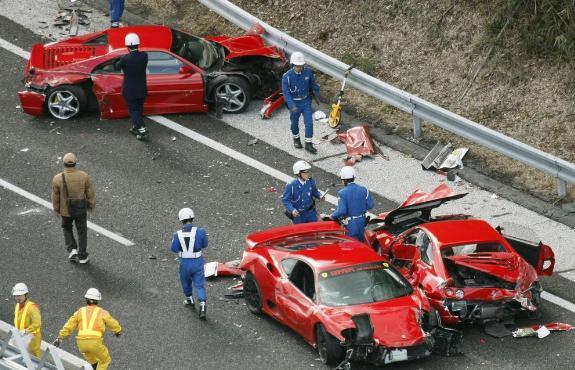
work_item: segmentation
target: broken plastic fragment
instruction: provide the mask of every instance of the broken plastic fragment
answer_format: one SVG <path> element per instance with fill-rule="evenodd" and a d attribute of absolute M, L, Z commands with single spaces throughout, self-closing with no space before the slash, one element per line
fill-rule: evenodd
<path fill-rule="evenodd" d="M 23 152 L 28 152 L 29 150 L 29 148 L 24 148 L 19 151 Z"/>

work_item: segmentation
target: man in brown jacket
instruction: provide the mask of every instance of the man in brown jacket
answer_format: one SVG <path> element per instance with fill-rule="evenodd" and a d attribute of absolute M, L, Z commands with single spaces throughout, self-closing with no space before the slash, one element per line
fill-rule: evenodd
<path fill-rule="evenodd" d="M 87 242 L 87 210 L 92 211 L 95 207 L 95 193 L 89 175 L 75 167 L 78 161 L 74 153 L 68 153 L 63 157 L 64 171 L 54 176 L 52 183 L 52 194 L 51 196 L 53 208 L 57 215 L 61 216 L 65 242 L 66 247 L 69 253 L 68 257 L 71 262 L 78 262 L 82 264 L 88 263 Z M 73 230 L 73 224 L 75 224 L 78 237 L 78 244 L 75 240 Z M 70 206 L 70 200 L 75 202 L 73 209 Z M 81 208 L 85 202 L 85 208 Z"/>

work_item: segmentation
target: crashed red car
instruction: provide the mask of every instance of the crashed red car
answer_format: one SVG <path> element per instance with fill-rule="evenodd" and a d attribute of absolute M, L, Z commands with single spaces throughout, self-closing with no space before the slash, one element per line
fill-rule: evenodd
<path fill-rule="evenodd" d="M 406 279 L 384 259 L 364 244 L 346 236 L 344 231 L 336 222 L 317 222 L 279 227 L 251 234 L 246 239 L 247 247 L 243 254 L 239 267 L 246 272 L 244 280 L 244 296 L 247 307 L 254 314 L 265 313 L 300 334 L 308 343 L 317 348 L 321 359 L 324 363 L 334 365 L 353 360 L 366 361 L 377 365 L 426 357 L 434 351 L 448 355 L 456 351 L 460 334 L 453 330 L 441 328 L 438 314 L 429 307 L 427 300 L 418 289 L 414 289 Z"/>
<path fill-rule="evenodd" d="M 482 323 L 509 318 L 522 311 L 535 312 L 541 301 L 540 295 L 542 291 L 538 276 L 548 276 L 552 274 L 555 262 L 552 248 L 540 242 L 536 243 L 503 234 L 503 229 L 494 228 L 484 221 L 467 215 L 451 215 L 432 217 L 431 211 L 448 201 L 461 198 L 467 194 L 456 194 L 445 183 L 430 193 L 416 191 L 396 209 L 382 214 L 371 220 L 365 235 L 368 243 L 386 257 L 415 285 L 422 288 L 432 305 L 440 314 L 443 323 L 454 324 L 461 322 L 478 322 Z"/>
<path fill-rule="evenodd" d="M 133 32 L 138 34 L 141 41 L 140 50 L 148 53 L 149 59 L 147 73 L 148 94 L 144 108 L 145 114 L 162 114 L 192 112 L 207 112 L 209 104 L 221 104 L 224 113 L 240 113 L 244 111 L 254 96 L 265 97 L 278 88 L 281 77 L 287 66 L 285 55 L 274 47 L 265 45 L 262 38 L 253 31 L 239 37 L 217 36 L 201 38 L 164 26 L 151 25 L 113 28 L 46 44 L 37 44 L 33 46 L 25 71 L 25 90 L 18 93 L 22 107 L 25 113 L 38 116 L 47 113 L 58 119 L 69 119 L 88 110 L 98 110 L 102 119 L 128 117 L 128 109 L 120 93 L 124 74 L 114 68 L 114 62 L 128 52 L 124 44 L 126 34 Z"/>

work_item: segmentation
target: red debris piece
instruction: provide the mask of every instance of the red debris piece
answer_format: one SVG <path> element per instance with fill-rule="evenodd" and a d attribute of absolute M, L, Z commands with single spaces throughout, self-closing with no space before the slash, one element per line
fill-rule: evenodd
<path fill-rule="evenodd" d="M 243 276 L 246 272 L 238 268 L 240 261 L 241 260 L 233 260 L 223 263 L 218 263 L 217 272 L 217 276 Z"/>
<path fill-rule="evenodd" d="M 548 330 L 553 331 L 566 331 L 574 329 L 575 328 L 571 325 L 566 323 L 553 322 L 544 325 Z M 538 330 L 542 325 L 536 325 L 532 327 L 534 330 Z"/>
<path fill-rule="evenodd" d="M 265 99 L 261 109 L 259 113 L 261 119 L 265 119 L 270 118 L 275 111 L 281 107 L 285 105 L 285 99 L 281 90 L 282 89 L 278 89 L 267 98 Z"/>
<path fill-rule="evenodd" d="M 375 145 L 374 144 L 369 133 L 369 127 L 366 125 L 351 128 L 344 133 L 338 133 L 338 137 L 341 142 L 346 145 L 347 154 L 346 163 L 348 165 L 352 165 L 356 162 L 361 160 L 363 156 L 369 156 L 376 153 Z"/>
<path fill-rule="evenodd" d="M 485 339 L 481 338 L 480 339 L 480 344 L 482 344 L 483 345 L 487 343 L 487 341 Z"/>
<path fill-rule="evenodd" d="M 273 186 L 271 186 L 265 189 L 267 190 L 265 191 L 270 192 L 277 192 L 277 189 Z"/>

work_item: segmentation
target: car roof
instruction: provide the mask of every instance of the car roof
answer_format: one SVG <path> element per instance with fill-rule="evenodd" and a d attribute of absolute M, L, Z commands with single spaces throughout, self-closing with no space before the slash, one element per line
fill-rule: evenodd
<path fill-rule="evenodd" d="M 134 26 L 111 28 L 106 31 L 108 35 L 108 44 L 111 49 L 125 48 L 125 36 L 129 33 L 136 33 L 140 39 L 141 47 L 150 48 L 170 49 L 172 42 L 172 29 L 166 26 L 154 25 L 142 25 L 140 26 Z"/>
<path fill-rule="evenodd" d="M 319 272 L 366 263 L 384 261 L 386 260 L 380 256 L 372 249 L 366 245 L 357 241 L 350 240 L 344 242 L 315 248 L 305 249 L 294 251 L 287 256 L 299 257 L 313 266 Z"/>
<path fill-rule="evenodd" d="M 478 219 L 467 219 L 463 220 L 453 220 L 439 221 L 427 223 L 421 226 L 421 228 L 427 230 L 434 238 L 440 247 L 454 245 L 485 242 L 499 241 L 503 239 L 501 235 L 486 221 Z"/>

